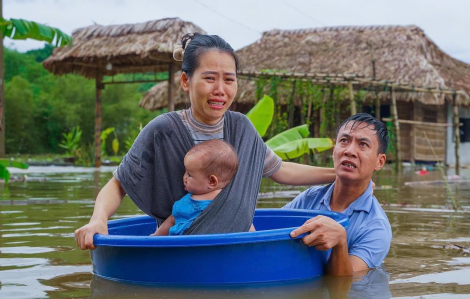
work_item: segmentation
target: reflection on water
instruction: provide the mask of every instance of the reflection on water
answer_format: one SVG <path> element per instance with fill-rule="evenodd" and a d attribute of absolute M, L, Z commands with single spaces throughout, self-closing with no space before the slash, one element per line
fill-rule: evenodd
<path fill-rule="evenodd" d="M 315 280 L 280 284 L 265 284 L 250 286 L 207 288 L 178 288 L 132 285 L 108 281 L 92 275 L 89 252 L 76 249 L 73 232 L 76 228 L 87 223 L 92 212 L 94 199 L 102 186 L 111 178 L 112 167 L 102 169 L 61 167 L 32 167 L 28 170 L 11 169 L 14 176 L 26 175 L 26 181 L 10 183 L 7 189 L 0 184 L 0 298 L 37 298 L 72 297 L 115 298 L 141 297 L 214 298 L 262 297 L 267 298 L 379 298 L 424 296 L 422 298 L 461 297 L 470 293 L 470 199 L 469 170 L 463 170 L 465 177 L 451 182 L 450 187 L 461 210 L 453 211 L 452 201 L 438 172 L 431 172 L 425 176 L 416 175 L 412 169 L 407 169 L 398 176 L 386 170 L 380 172 L 373 178 L 378 187 L 374 192 L 383 206 L 392 225 L 393 239 L 389 255 L 385 260 L 385 267 L 351 278 L 323 277 Z M 281 207 L 306 187 L 275 186 L 268 180 L 263 180 L 258 203 L 259 208 Z M 128 217 L 143 214 L 127 197 L 114 218 Z"/>

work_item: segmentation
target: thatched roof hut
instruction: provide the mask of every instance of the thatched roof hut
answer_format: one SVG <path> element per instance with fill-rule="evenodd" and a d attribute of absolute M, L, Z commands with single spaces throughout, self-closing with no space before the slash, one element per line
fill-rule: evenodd
<path fill-rule="evenodd" d="M 458 89 L 465 92 L 465 96 L 458 98 L 468 105 L 468 96 L 470 92 L 470 65 L 455 59 L 444 52 L 416 26 L 345 26 L 296 30 L 274 30 L 265 32 L 260 40 L 237 51 L 243 72 L 253 72 L 265 69 L 301 73 L 352 74 L 366 78 L 404 82 L 417 87 L 429 87 L 445 89 Z M 427 105 L 442 105 L 446 98 L 445 94 L 417 92 L 398 93 L 397 100 L 416 100 Z M 165 87 L 159 84 L 152 88 L 140 102 L 140 106 L 153 110 L 164 107 Z M 236 101 L 254 102 L 253 92 L 255 88 L 253 83 L 240 80 L 239 91 Z M 390 92 L 370 92 L 369 97 L 390 98 Z M 186 101 L 184 93 L 182 98 L 176 97 L 177 102 Z M 241 99 L 244 92 L 252 97 Z M 154 99 L 153 95 L 162 96 Z M 447 95 L 448 100 L 452 97 Z"/>
<path fill-rule="evenodd" d="M 53 55 L 43 62 L 43 66 L 55 75 L 62 75 L 70 73 L 78 74 L 96 80 L 95 123 L 95 167 L 100 167 L 101 101 L 101 92 L 105 84 L 113 84 L 139 82 L 150 82 L 148 81 L 119 81 L 103 82 L 103 76 L 112 76 L 116 74 L 155 72 L 169 71 L 169 80 L 172 86 L 174 72 L 181 67 L 181 63 L 175 61 L 172 54 L 175 46 L 183 35 L 187 33 L 197 32 L 204 33 L 201 28 L 192 23 L 183 21 L 178 18 L 168 18 L 159 20 L 136 24 L 113 25 L 109 26 L 95 25 L 75 30 L 72 35 L 73 39 L 73 45 L 54 49 Z M 173 99 L 173 89 L 168 89 L 167 94 L 169 111 L 174 110 Z M 156 83 L 157 79 L 149 81 Z"/>
<path fill-rule="evenodd" d="M 345 26 L 310 29 L 294 30 L 274 30 L 264 33 L 261 39 L 254 43 L 237 51 L 244 71 L 258 71 L 264 69 L 271 69 L 302 73 L 356 74 L 362 76 L 376 79 L 406 82 L 418 86 L 422 86 L 449 89 L 461 89 L 470 95 L 470 65 L 453 58 L 441 50 L 418 26 Z M 444 96 L 434 96 L 430 93 L 423 93 L 416 99 L 425 104 L 443 104 Z M 406 95 L 404 99 L 408 99 L 410 95 Z"/>
<path fill-rule="evenodd" d="M 108 26 L 96 25 L 78 29 L 73 32 L 73 45 L 54 49 L 54 54 L 43 62 L 44 67 L 55 75 L 61 75 L 69 73 L 79 74 L 89 78 L 95 78 L 97 69 L 101 69 L 103 75 L 113 75 L 119 73 L 160 72 L 168 70 L 168 64 L 174 62 L 177 69 L 181 66 L 179 62 L 175 62 L 172 56 L 174 47 L 184 34 L 194 32 L 205 33 L 200 27 L 190 22 L 186 22 L 178 18 L 169 18 L 136 24 L 112 25 Z M 111 67 L 107 64 L 111 63 Z"/>

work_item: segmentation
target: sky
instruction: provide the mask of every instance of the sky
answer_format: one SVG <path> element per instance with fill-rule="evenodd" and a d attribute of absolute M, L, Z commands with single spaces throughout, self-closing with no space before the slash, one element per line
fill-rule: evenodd
<path fill-rule="evenodd" d="M 355 25 L 417 25 L 443 50 L 453 57 L 470 64 L 470 0 L 320 0 L 217 0 L 28 0 L 3 0 L 3 15 L 4 19 L 19 18 L 34 21 L 58 28 L 71 35 L 73 30 L 95 24 L 105 25 L 130 24 L 171 17 L 178 17 L 183 20 L 193 22 L 210 34 L 217 34 L 229 42 L 237 50 L 252 43 L 261 38 L 262 32 L 274 29 L 295 29 Z M 4 45 L 22 52 L 32 49 L 43 47 L 43 43 L 31 40 L 15 41 L 8 38 L 4 40 Z"/>

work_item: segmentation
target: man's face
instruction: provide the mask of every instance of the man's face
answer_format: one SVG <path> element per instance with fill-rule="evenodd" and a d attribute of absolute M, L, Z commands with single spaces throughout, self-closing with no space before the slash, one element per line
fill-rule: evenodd
<path fill-rule="evenodd" d="M 357 122 L 351 131 L 353 120 L 339 130 L 335 146 L 333 152 L 334 168 L 339 179 L 344 183 L 355 183 L 369 181 L 372 177 L 373 172 L 382 168 L 385 162 L 386 158 L 385 154 L 378 154 L 379 143 L 377 134 L 372 128 L 374 126 L 364 122 Z"/>

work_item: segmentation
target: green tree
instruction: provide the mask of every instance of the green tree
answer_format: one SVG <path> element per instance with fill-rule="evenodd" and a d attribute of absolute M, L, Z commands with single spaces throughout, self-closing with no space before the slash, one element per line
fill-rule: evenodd
<path fill-rule="evenodd" d="M 33 93 L 30 85 L 28 81 L 18 76 L 12 78 L 11 82 L 7 83 L 5 87 L 5 94 L 6 104 L 8 107 L 8 113 L 5 121 L 8 128 L 10 128 L 6 133 L 6 150 L 10 153 L 29 153 L 36 147 L 41 145 L 36 144 L 34 134 L 36 130 L 34 122 L 34 111 L 32 110 L 33 104 Z"/>

